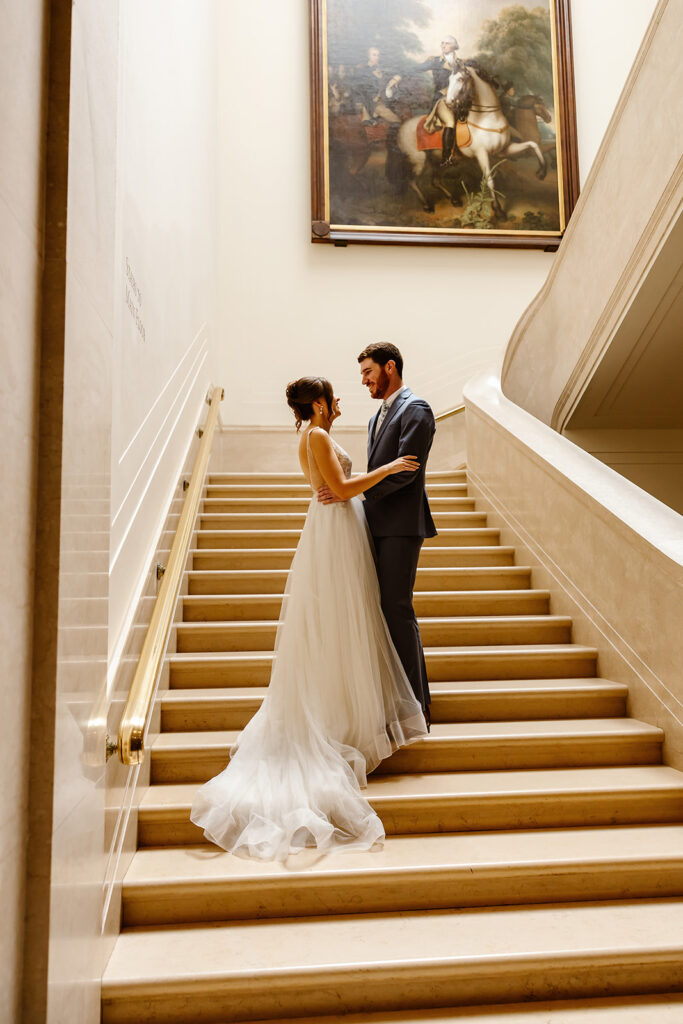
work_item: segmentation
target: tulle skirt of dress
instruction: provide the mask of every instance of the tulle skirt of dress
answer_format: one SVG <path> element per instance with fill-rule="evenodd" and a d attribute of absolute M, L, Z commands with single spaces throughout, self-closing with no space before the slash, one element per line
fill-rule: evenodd
<path fill-rule="evenodd" d="M 356 499 L 326 506 L 312 500 L 293 561 L 279 621 L 271 680 L 263 704 L 233 745 L 229 766 L 197 791 L 190 816 L 210 840 L 233 854 L 280 860 L 307 847 L 367 849 L 385 838 L 382 823 L 361 792 L 369 772 L 395 749 L 426 735 L 425 720 L 393 645 L 381 610 L 378 584 L 362 502 Z"/>

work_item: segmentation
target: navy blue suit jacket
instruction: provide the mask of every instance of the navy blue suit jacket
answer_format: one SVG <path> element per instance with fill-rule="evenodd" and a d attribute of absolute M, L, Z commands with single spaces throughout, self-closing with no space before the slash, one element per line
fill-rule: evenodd
<path fill-rule="evenodd" d="M 431 514 L 425 488 L 425 477 L 427 460 L 435 431 L 435 420 L 431 409 L 427 402 L 416 396 L 406 387 L 393 402 L 379 430 L 374 432 L 380 409 L 370 422 L 368 438 L 368 472 L 403 455 L 417 455 L 421 468 L 414 473 L 406 472 L 389 476 L 365 492 L 364 509 L 371 533 L 375 537 L 406 536 L 433 537 L 437 533 Z"/>

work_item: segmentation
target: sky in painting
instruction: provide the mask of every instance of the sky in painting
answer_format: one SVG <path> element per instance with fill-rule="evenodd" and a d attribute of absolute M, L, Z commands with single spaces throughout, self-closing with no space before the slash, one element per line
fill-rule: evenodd
<path fill-rule="evenodd" d="M 416 59 L 439 53 L 439 44 L 444 35 L 454 35 L 459 43 L 459 56 L 465 59 L 475 52 L 483 21 L 487 19 L 495 19 L 503 8 L 515 5 L 533 9 L 540 7 L 549 10 L 549 0 L 469 0 L 429 0 L 427 6 L 433 11 L 433 16 L 428 27 L 414 27 L 415 32 L 423 42 L 423 52 L 413 54 Z"/>

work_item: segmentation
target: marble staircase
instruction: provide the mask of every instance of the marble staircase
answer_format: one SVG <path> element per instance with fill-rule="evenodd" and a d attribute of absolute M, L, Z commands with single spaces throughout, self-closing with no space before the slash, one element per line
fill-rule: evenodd
<path fill-rule="evenodd" d="M 468 494 L 465 471 L 427 475 L 439 535 L 423 547 L 415 595 L 433 696 L 433 727 L 429 737 L 391 756 L 369 780 L 367 794 L 388 832 L 384 850 L 319 857 L 306 851 L 285 865 L 237 859 L 209 845 L 188 818 L 195 787 L 225 767 L 233 738 L 260 706 L 269 677 L 277 621 L 287 573 L 311 494 L 300 477 L 216 473 L 208 479 L 174 653 L 169 656 L 170 688 L 160 696 L 161 732 L 151 751 L 151 784 L 139 806 L 137 850 L 123 885 L 123 927 L 103 980 L 102 1020 L 109 1022 L 169 1021 L 178 1024 L 300 1018 L 374 1024 L 454 1021 L 488 1024 L 679 1024 L 683 1017 L 683 927 L 683 775 L 662 763 L 662 731 L 627 716 L 627 687 L 600 675 L 596 649 L 573 643 L 571 619 L 553 613 L 550 592 L 533 587 L 533 573 L 487 524 L 486 511 Z"/>

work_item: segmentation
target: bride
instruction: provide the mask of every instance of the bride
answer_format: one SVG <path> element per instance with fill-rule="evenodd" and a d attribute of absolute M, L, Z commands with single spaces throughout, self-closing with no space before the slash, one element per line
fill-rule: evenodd
<path fill-rule="evenodd" d="M 271 679 L 263 704 L 232 746 L 229 766 L 197 791 L 190 816 L 209 839 L 232 853 L 267 860 L 282 859 L 307 847 L 367 849 L 384 839 L 384 826 L 361 792 L 368 773 L 397 748 L 426 735 L 426 724 L 395 649 L 380 607 L 379 589 L 365 517 L 359 495 L 391 474 L 419 469 L 415 456 L 407 456 L 352 479 L 350 456 L 329 436 L 332 422 L 341 413 L 331 385 L 325 378 L 305 377 L 288 384 L 286 395 L 299 431 L 304 421 L 309 422 L 299 441 L 299 462 L 314 492 L 326 484 L 341 501 L 329 505 L 311 501 L 289 576 L 278 627 Z"/>

